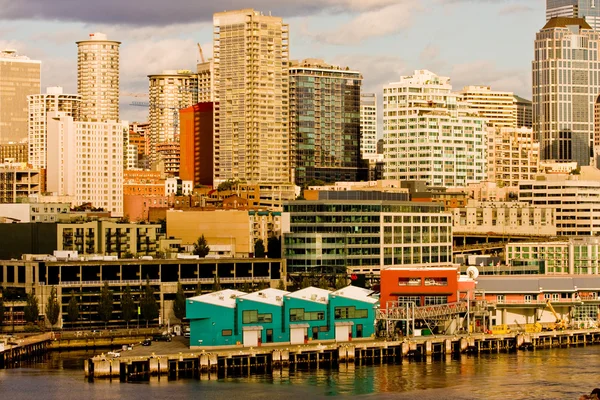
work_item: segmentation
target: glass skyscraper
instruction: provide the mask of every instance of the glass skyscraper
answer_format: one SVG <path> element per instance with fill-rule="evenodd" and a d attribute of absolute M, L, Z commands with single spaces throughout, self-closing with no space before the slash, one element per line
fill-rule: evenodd
<path fill-rule="evenodd" d="M 554 17 L 584 18 L 589 25 L 596 30 L 600 29 L 600 0 L 546 0 L 546 16 L 547 20 Z"/>

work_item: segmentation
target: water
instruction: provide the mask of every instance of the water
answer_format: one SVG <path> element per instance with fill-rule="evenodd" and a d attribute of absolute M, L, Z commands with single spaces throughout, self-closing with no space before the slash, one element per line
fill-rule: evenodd
<path fill-rule="evenodd" d="M 190 398 L 222 400 L 250 400 L 267 398 L 293 400 L 297 399 L 308 400 L 341 396 L 362 399 L 515 399 L 574 399 L 600 385 L 600 376 L 597 370 L 600 365 L 600 347 L 585 347 L 463 357 L 457 359 L 428 362 L 407 362 L 401 365 L 369 366 L 331 370 L 281 372 L 271 375 L 213 380 L 201 380 L 189 379 L 170 381 L 163 377 L 143 383 L 124 383 L 100 380 L 89 382 L 83 376 L 83 359 L 93 355 L 83 352 L 52 353 L 43 360 L 18 369 L 0 370 L 0 399 L 86 399 L 183 399 Z"/>

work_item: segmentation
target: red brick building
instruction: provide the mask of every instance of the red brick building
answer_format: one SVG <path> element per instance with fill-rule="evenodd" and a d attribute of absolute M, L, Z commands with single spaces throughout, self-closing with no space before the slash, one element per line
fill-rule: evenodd
<path fill-rule="evenodd" d="M 214 103 L 207 102 L 205 103 L 199 103 L 187 108 L 180 110 L 180 154 L 179 175 L 182 180 L 193 181 L 194 186 L 200 185 L 213 186 L 213 117 Z"/>

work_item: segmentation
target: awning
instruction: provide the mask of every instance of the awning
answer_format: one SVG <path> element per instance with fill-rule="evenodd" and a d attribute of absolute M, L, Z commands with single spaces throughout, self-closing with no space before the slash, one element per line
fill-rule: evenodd
<path fill-rule="evenodd" d="M 262 331 L 263 329 L 263 327 L 261 326 L 245 326 L 247 327 L 242 327 L 242 330 L 245 331 Z"/>
<path fill-rule="evenodd" d="M 334 326 L 353 326 L 354 324 L 354 322 L 350 321 L 346 321 L 348 322 L 335 322 Z"/>

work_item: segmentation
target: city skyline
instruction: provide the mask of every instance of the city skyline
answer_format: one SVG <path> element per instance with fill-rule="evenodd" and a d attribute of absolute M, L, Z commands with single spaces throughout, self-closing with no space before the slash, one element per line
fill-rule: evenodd
<path fill-rule="evenodd" d="M 201 43 L 206 57 L 212 56 L 212 16 L 214 12 L 251 7 L 259 11 L 282 17 L 290 26 L 290 59 L 321 58 L 329 63 L 346 66 L 361 72 L 365 79 L 363 87 L 364 92 L 380 93 L 384 84 L 395 81 L 417 69 L 429 69 L 438 74 L 451 77 L 454 89 L 460 90 L 464 85 L 489 85 L 495 90 L 513 91 L 523 97 L 531 98 L 531 66 L 535 34 L 545 23 L 545 1 L 539 0 L 490 2 L 485 1 L 437 0 L 418 1 L 378 0 L 365 4 L 352 0 L 306 1 L 299 5 L 262 0 L 252 1 L 232 1 L 216 4 L 189 4 L 179 1 L 149 5 L 142 10 L 137 5 L 108 1 L 72 10 L 66 0 L 52 1 L 52 7 L 38 0 L 27 0 L 4 7 L 0 15 L 3 22 L 1 48 L 14 48 L 21 54 L 42 61 L 42 88 L 62 85 L 67 93 L 75 93 L 77 78 L 76 41 L 92 32 L 105 32 L 111 39 L 121 41 L 121 118 L 131 121 L 147 119 L 147 110 L 127 106 L 137 98 L 122 93 L 147 93 L 147 75 L 159 73 L 164 69 L 193 69 L 199 58 L 196 43 Z"/>

